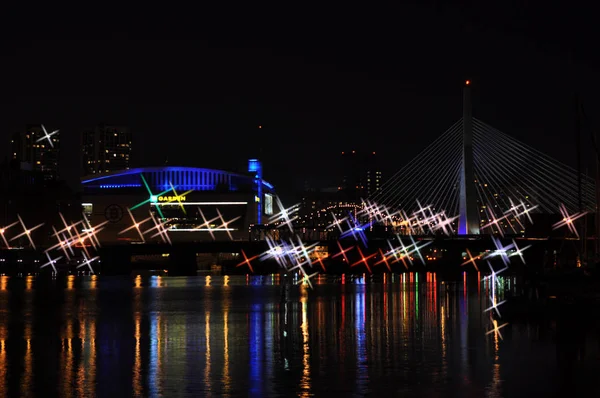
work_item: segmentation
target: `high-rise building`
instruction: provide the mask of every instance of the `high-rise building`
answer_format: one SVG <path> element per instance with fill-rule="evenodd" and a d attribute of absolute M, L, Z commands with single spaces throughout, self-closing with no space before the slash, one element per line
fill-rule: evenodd
<path fill-rule="evenodd" d="M 339 189 L 347 194 L 347 197 L 357 201 L 368 198 L 375 194 L 381 187 L 382 179 L 382 175 L 376 155 L 376 152 L 362 153 L 354 150 L 347 152 L 342 152 L 342 180 Z"/>
<path fill-rule="evenodd" d="M 19 163 L 21 169 L 39 172 L 43 173 L 45 180 L 55 180 L 59 177 L 60 133 L 47 130 L 45 132 L 41 125 L 27 125 L 24 131 L 15 133 L 12 138 L 11 142 L 12 150 L 12 158 Z"/>
<path fill-rule="evenodd" d="M 129 169 L 132 144 L 132 135 L 128 128 L 119 126 L 111 126 L 101 124 L 90 130 L 85 131 L 82 135 L 82 151 L 83 171 L 84 175 L 89 175 L 106 173 L 119 170 Z"/>

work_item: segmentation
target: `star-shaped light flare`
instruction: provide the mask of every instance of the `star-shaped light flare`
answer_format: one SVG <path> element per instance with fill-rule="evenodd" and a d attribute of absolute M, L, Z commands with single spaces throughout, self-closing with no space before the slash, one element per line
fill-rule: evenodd
<path fill-rule="evenodd" d="M 498 232 L 503 238 L 504 234 L 504 229 L 499 223 L 503 220 L 507 219 L 510 216 L 507 214 L 505 214 L 499 218 L 496 218 L 492 211 L 488 211 L 487 207 L 485 210 L 487 217 L 492 220 L 491 221 L 481 227 L 481 229 L 491 228 L 495 225 L 498 226 Z"/>
<path fill-rule="evenodd" d="M 495 319 L 492 320 L 493 325 L 493 329 L 485 333 L 488 335 L 494 333 L 502 340 L 503 340 L 502 334 L 500 333 L 500 329 L 508 325 L 508 323 L 505 323 L 501 325 L 499 325 L 497 320 Z"/>
<path fill-rule="evenodd" d="M 388 262 L 388 258 L 384 252 L 383 253 L 382 249 L 379 249 L 379 253 L 382 259 L 375 263 L 374 265 L 378 265 L 384 263 L 387 268 L 389 272 L 391 272 L 391 268 L 389 263 Z"/>
<path fill-rule="evenodd" d="M 320 274 L 317 272 L 314 273 L 309 275 L 307 274 L 306 273 L 302 267 L 301 270 L 301 271 L 303 275 L 303 278 L 298 280 L 295 284 L 299 284 L 305 282 L 309 285 L 310 288 L 313 288 L 313 286 L 310 280 L 312 278 Z"/>
<path fill-rule="evenodd" d="M 187 214 L 187 213 L 181 199 L 182 196 L 185 196 L 193 192 L 193 190 L 189 190 L 185 192 L 181 195 L 178 195 L 175 187 L 171 182 L 169 183 L 174 194 L 174 198 L 168 201 L 167 202 L 167 203 L 177 201 L 184 214 L 188 215 Z"/>
<path fill-rule="evenodd" d="M 44 252 L 48 253 L 53 250 L 58 249 L 62 249 L 65 256 L 69 261 L 71 258 L 69 252 L 74 256 L 74 250 L 73 252 L 72 244 L 76 241 L 76 237 L 67 238 L 64 232 L 61 235 L 61 232 L 56 230 L 54 226 L 52 228 L 54 232 L 53 235 L 57 239 L 58 243 L 46 249 Z M 62 230 L 66 232 L 66 228 Z"/>
<path fill-rule="evenodd" d="M 346 253 L 353 249 L 354 247 L 355 246 L 351 246 L 345 249 L 344 249 L 339 241 L 336 242 L 340 250 L 341 251 L 335 254 L 336 255 L 331 256 L 331 258 L 335 258 L 339 256 L 342 256 L 346 263 L 349 263 L 348 260 Z"/>
<path fill-rule="evenodd" d="M 373 222 L 369 222 L 364 224 L 360 224 L 355 217 L 354 217 L 349 213 L 347 219 L 346 217 L 346 222 L 348 226 L 348 229 L 340 235 L 340 239 L 347 238 L 345 237 L 352 236 L 356 241 L 360 240 L 366 248 L 367 246 L 367 240 L 366 236 L 365 231 Z"/>
<path fill-rule="evenodd" d="M 145 187 L 148 192 L 149 197 L 148 199 L 137 204 L 130 208 L 128 209 L 130 210 L 134 210 L 146 204 L 151 203 L 153 198 L 156 198 L 165 194 L 171 191 L 171 189 L 168 189 L 155 195 L 152 192 L 144 176 L 140 172 L 140 176 Z M 157 203 L 156 208 L 156 209 L 159 214 L 161 219 L 165 218 L 162 212 L 161 208 Z"/>
<path fill-rule="evenodd" d="M 405 248 L 400 238 L 398 237 L 400 244 L 400 246 L 395 247 L 390 240 L 387 240 L 387 243 L 390 248 L 388 252 L 385 253 L 385 257 L 389 258 L 392 257 L 395 259 L 391 263 L 402 262 L 404 266 L 408 271 L 408 265 L 406 259 L 412 264 L 412 262 L 409 257 L 405 254 L 404 250 Z"/>
<path fill-rule="evenodd" d="M 230 230 L 232 229 L 228 225 L 236 221 L 242 217 L 238 216 L 229 221 L 225 221 L 225 220 L 218 208 L 217 207 L 216 211 L 221 222 L 222 223 L 218 228 L 226 231 L 228 235 L 230 240 L 234 240 Z"/>
<path fill-rule="evenodd" d="M 564 204 L 561 204 L 559 209 L 563 219 L 553 225 L 553 231 L 566 225 L 571 232 L 579 238 L 579 234 L 575 225 L 574 226 L 574 221 L 586 215 L 589 212 L 583 212 L 577 213 L 570 215 L 567 210 Z"/>
<path fill-rule="evenodd" d="M 207 220 L 201 208 L 199 207 L 198 206 L 198 211 L 200 215 L 203 220 L 203 223 L 195 228 L 196 229 L 207 229 L 213 240 L 215 240 L 215 237 L 213 231 L 214 227 L 213 229 L 211 226 L 213 222 L 219 219 L 219 215 L 209 220 Z"/>
<path fill-rule="evenodd" d="M 295 231 L 294 230 L 293 223 L 299 216 L 293 214 L 298 211 L 298 204 L 295 205 L 288 208 L 285 208 L 282 203 L 278 196 L 275 197 L 277 205 L 280 210 L 280 212 L 274 215 L 269 219 L 269 223 L 275 223 L 281 221 L 284 225 L 288 227 L 291 232 Z"/>
<path fill-rule="evenodd" d="M 479 268 L 477 266 L 476 261 L 479 260 L 484 259 L 482 258 L 486 255 L 484 254 L 480 254 L 474 257 L 472 255 L 469 249 L 467 247 L 466 251 L 467 255 L 469 258 L 469 259 L 461 264 L 461 267 L 470 263 L 473 264 L 474 267 L 477 272 L 479 272 Z"/>
<path fill-rule="evenodd" d="M 48 262 L 43 265 L 40 266 L 40 270 L 41 269 L 49 265 L 52 267 L 54 273 L 56 274 L 57 272 L 57 270 L 54 264 L 63 257 L 61 256 L 60 256 L 54 259 L 52 259 L 48 253 L 49 252 L 45 252 L 47 259 L 48 257 Z"/>
<path fill-rule="evenodd" d="M 444 235 L 450 236 L 452 233 L 451 225 L 460 217 L 458 216 L 448 218 L 443 210 L 442 212 L 435 215 L 435 220 L 433 223 L 432 230 L 435 232 L 441 230 Z"/>
<path fill-rule="evenodd" d="M 239 266 L 247 265 L 251 272 L 254 273 L 254 270 L 251 264 L 252 261 L 260 257 L 259 255 L 256 255 L 252 257 L 248 258 L 246 254 L 242 248 L 241 253 L 244 259 L 244 261 L 238 264 L 236 267 L 241 267 Z"/>
<path fill-rule="evenodd" d="M 168 231 L 165 226 L 168 222 L 168 220 L 162 221 L 158 220 L 150 210 L 150 216 L 154 224 L 154 226 L 144 232 L 143 234 L 149 233 L 157 229 L 157 232 L 152 235 L 151 238 L 156 238 L 154 237 L 160 236 L 164 244 L 165 243 L 172 244 L 172 243 L 168 234 Z"/>
<path fill-rule="evenodd" d="M 353 267 L 361 264 L 364 264 L 370 274 L 372 274 L 372 271 L 367 261 L 377 255 L 377 253 L 374 253 L 367 256 L 364 255 L 360 248 L 357 245 L 357 249 L 359 253 L 360 257 L 360 259 L 350 266 Z"/>
<path fill-rule="evenodd" d="M 0 227 L 0 235 L 2 238 L 6 248 L 9 249 L 11 248 L 6 237 L 6 234 L 7 230 L 14 226 L 18 225 L 20 223 L 17 221 L 4 227 Z"/>
<path fill-rule="evenodd" d="M 416 253 L 417 256 L 423 265 L 427 264 L 426 263 L 422 255 L 421 250 L 427 246 L 428 246 L 433 243 L 432 241 L 428 241 L 420 245 L 419 244 L 419 243 L 415 241 L 412 235 L 410 237 L 412 244 L 406 247 L 403 244 L 401 240 L 400 241 L 403 246 L 406 256 L 410 257 L 411 254 Z M 409 252 L 408 249 L 412 247 L 413 247 Z"/>
<path fill-rule="evenodd" d="M 23 232 L 13 237 L 10 241 L 16 240 L 17 239 L 23 236 L 27 236 L 28 239 L 31 245 L 35 250 L 37 248 L 36 247 L 32 238 L 31 234 L 34 230 L 39 228 L 45 224 L 43 223 L 39 224 L 29 229 L 26 227 L 20 215 L 17 215 L 19 222 L 23 228 Z"/>
<path fill-rule="evenodd" d="M 76 268 L 78 269 L 87 265 L 88 268 L 92 274 L 94 274 L 93 267 L 92 269 L 91 263 L 99 259 L 99 256 L 96 256 L 92 258 L 88 259 L 88 258 L 85 253 L 82 253 L 82 255 L 84 259 L 83 263 L 77 266 Z"/>
<path fill-rule="evenodd" d="M 496 246 L 496 250 L 494 254 L 489 254 L 488 257 L 500 256 L 506 267 L 510 262 L 508 254 L 508 250 L 512 249 L 514 247 L 514 243 L 512 243 L 504 247 L 499 239 L 492 236 L 492 240 L 495 246 Z"/>
<path fill-rule="evenodd" d="M 517 254 L 520 258 L 523 264 L 525 264 L 526 263 L 523 255 L 523 252 L 529 248 L 533 246 L 531 245 L 526 246 L 523 248 L 519 248 L 517 245 L 516 241 L 513 239 L 513 246 L 515 250 L 515 252 L 510 254 L 509 257 L 516 256 Z"/>
<path fill-rule="evenodd" d="M 133 229 L 136 229 L 142 241 L 145 242 L 144 235 L 140 229 L 140 226 L 147 222 L 148 221 L 152 220 L 152 217 L 148 217 L 143 220 L 138 222 L 134 217 L 130 209 L 127 209 L 128 212 L 132 221 L 132 225 L 123 230 L 118 233 L 120 235 L 125 233 Z"/>
<path fill-rule="evenodd" d="M 60 130 L 56 130 L 48 134 L 44 125 L 41 125 L 42 129 L 44 133 L 44 136 L 36 140 L 36 142 L 40 142 L 46 139 L 47 139 L 49 143 L 52 148 L 54 147 L 53 143 L 50 137 L 53 135 L 57 134 L 59 131 Z"/>
<path fill-rule="evenodd" d="M 293 253 L 291 257 L 292 265 L 287 271 L 292 271 L 299 267 L 303 271 L 303 267 L 307 266 L 312 268 L 313 264 L 310 255 L 315 250 L 318 243 L 314 243 L 310 245 L 306 246 L 297 235 L 297 244 L 292 240 L 290 241 L 292 249 L 290 252 Z"/>
<path fill-rule="evenodd" d="M 83 240 L 89 240 L 94 249 L 100 248 L 100 242 L 97 236 L 98 233 L 104 229 L 104 227 L 108 222 L 108 220 L 105 221 L 96 226 L 92 226 L 84 212 L 82 221 L 84 226 L 84 234 Z"/>
<path fill-rule="evenodd" d="M 347 220 L 347 217 L 345 217 L 341 219 L 338 220 L 336 216 L 332 211 L 331 213 L 332 217 L 334 221 L 333 223 L 327 226 L 327 229 L 330 229 L 334 227 L 334 226 L 337 227 L 341 235 L 342 233 L 343 235 L 344 231 L 341 225 L 343 222 Z"/>
<path fill-rule="evenodd" d="M 497 302 L 496 293 L 496 286 L 498 283 L 498 275 L 504 271 L 508 269 L 508 267 L 503 268 L 499 271 L 495 271 L 490 262 L 488 260 L 487 262 L 491 272 L 489 276 L 484 277 L 484 280 L 489 278 L 490 282 L 490 302 L 493 304 L 483 312 L 487 312 L 493 310 L 495 310 L 499 318 L 501 315 L 498 309 L 500 305 L 506 302 L 506 300 L 500 301 L 502 302 Z"/>

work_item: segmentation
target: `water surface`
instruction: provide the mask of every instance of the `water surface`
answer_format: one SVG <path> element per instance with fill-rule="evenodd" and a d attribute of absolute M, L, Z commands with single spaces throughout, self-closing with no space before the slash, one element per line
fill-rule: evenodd
<path fill-rule="evenodd" d="M 553 324 L 544 322 L 512 322 L 501 330 L 503 341 L 497 333 L 486 334 L 493 326 L 489 316 L 489 284 L 472 277 L 456 284 L 441 283 L 433 274 L 412 274 L 350 279 L 325 277 L 315 280 L 314 290 L 305 284 L 290 286 L 287 303 L 282 302 L 278 276 L 229 276 L 121 278 L 103 277 L 70 277 L 56 280 L 0 277 L 0 396 L 113 396 L 252 396 L 256 397 L 299 396 L 363 396 L 488 397 L 553 396 L 566 379 L 558 366 Z M 581 360 L 573 361 L 570 392 L 588 391 L 589 396 L 598 396 L 600 391 L 593 381 L 597 374 L 599 353 L 596 333 L 586 329 L 586 350 Z M 514 280 L 503 280 L 507 290 L 519 290 Z"/>

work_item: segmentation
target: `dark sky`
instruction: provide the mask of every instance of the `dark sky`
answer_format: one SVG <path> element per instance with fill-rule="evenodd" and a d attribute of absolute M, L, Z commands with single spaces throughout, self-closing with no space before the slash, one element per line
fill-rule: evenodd
<path fill-rule="evenodd" d="M 593 10 L 573 9 L 545 4 L 543 9 L 532 4 L 518 7 L 464 6 L 420 2 L 391 8 L 372 7 L 328 9 L 238 9 L 233 5 L 223 10 L 170 9 L 167 2 L 159 9 L 77 10 L 43 10 L 3 15 L 0 62 L 2 73 L 0 136 L 2 155 L 7 154 L 10 135 L 28 123 L 43 123 L 50 129 L 60 129 L 63 145 L 62 166 L 65 178 L 74 183 L 79 173 L 78 135 L 84 128 L 103 122 L 130 126 L 135 136 L 134 165 L 160 165 L 168 157 L 169 163 L 229 169 L 243 168 L 248 157 L 259 157 L 264 160 L 265 176 L 283 191 L 291 191 L 307 180 L 317 185 L 335 185 L 340 151 L 352 149 L 376 150 L 388 174 L 402 166 L 461 116 L 461 86 L 466 77 L 473 81 L 474 116 L 564 162 L 575 164 L 573 96 L 577 90 L 590 117 L 600 126 L 600 104 L 599 53 Z"/>

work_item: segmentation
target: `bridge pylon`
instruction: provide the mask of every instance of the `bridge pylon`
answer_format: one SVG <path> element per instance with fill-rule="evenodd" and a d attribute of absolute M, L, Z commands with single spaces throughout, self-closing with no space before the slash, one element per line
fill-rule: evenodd
<path fill-rule="evenodd" d="M 462 157 L 462 162 L 460 174 L 459 220 L 458 231 L 458 235 L 475 235 L 480 233 L 480 217 L 477 204 L 477 189 L 476 187 L 473 156 L 473 129 L 470 81 L 466 80 L 463 90 L 463 134 Z"/>

